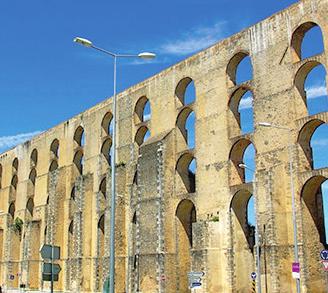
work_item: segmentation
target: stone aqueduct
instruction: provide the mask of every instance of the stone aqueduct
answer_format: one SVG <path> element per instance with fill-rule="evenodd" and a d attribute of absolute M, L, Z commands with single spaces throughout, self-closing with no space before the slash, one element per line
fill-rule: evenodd
<path fill-rule="evenodd" d="M 318 127 L 328 121 L 327 111 L 308 115 L 306 92 L 303 85 L 309 72 L 318 65 L 328 66 L 326 52 L 303 59 L 301 52 L 303 37 L 312 27 L 319 26 L 322 32 L 324 48 L 328 48 L 328 0 L 304 0 L 241 32 L 236 34 L 134 86 L 119 94 L 117 167 L 118 189 L 116 230 L 117 248 L 116 292 L 189 292 L 186 275 L 190 271 L 205 271 L 202 292 L 249 292 L 251 284 L 249 275 L 255 268 L 254 231 L 247 221 L 247 205 L 255 187 L 257 202 L 256 208 L 261 238 L 261 285 L 270 292 L 295 292 L 295 283 L 291 275 L 291 264 L 293 260 L 293 234 L 290 180 L 288 165 L 288 147 L 290 143 L 293 159 L 298 243 L 301 269 L 301 292 L 324 292 L 327 287 L 327 279 L 319 261 L 319 251 L 327 246 L 325 237 L 321 185 L 328 177 L 328 168 L 316 169 L 312 162 L 311 137 Z M 112 103 L 109 99 L 83 113 L 2 154 L 0 158 L 1 167 L 0 216 L 0 283 L 7 288 L 18 288 L 22 283 L 32 289 L 49 287 L 41 279 L 41 263 L 39 248 L 44 242 L 61 246 L 62 252 L 59 263 L 63 269 L 55 288 L 68 292 L 100 292 L 104 278 L 108 274 L 109 242 L 110 165 Z M 253 94 L 254 131 L 243 134 L 238 108 L 242 98 L 248 90 Z M 246 148 L 252 144 L 256 147 L 255 183 L 245 181 L 245 171 L 239 167 Z M 253 78 L 240 84 L 235 80 L 239 63 L 247 56 L 252 60 Z M 195 145 L 191 148 L 188 143 L 192 134 L 186 130 L 186 121 L 193 112 L 195 116 Z M 283 129 L 258 127 L 260 120 L 291 128 L 290 133 Z M 185 92 L 193 83 L 197 97 L 190 103 L 185 97 Z M 148 102 L 151 109 L 151 116 L 144 114 Z M 189 166 L 197 160 L 197 169 Z"/>

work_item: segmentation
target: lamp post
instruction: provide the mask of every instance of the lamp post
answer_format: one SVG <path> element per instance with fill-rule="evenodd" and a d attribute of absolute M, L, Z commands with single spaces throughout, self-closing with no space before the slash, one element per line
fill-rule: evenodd
<path fill-rule="evenodd" d="M 261 293 L 261 271 L 260 252 L 259 233 L 259 224 L 257 212 L 257 202 L 258 204 L 257 197 L 257 193 L 255 181 L 255 170 L 254 170 L 243 163 L 242 163 L 238 165 L 240 168 L 247 169 L 253 172 L 253 183 L 252 181 L 253 187 L 254 204 L 255 220 L 255 235 L 256 255 L 256 260 L 257 266 L 256 264 L 257 276 L 257 289 L 258 293 Z"/>
<path fill-rule="evenodd" d="M 298 239 L 297 234 L 296 210 L 295 201 L 295 192 L 293 176 L 293 166 L 292 145 L 292 131 L 290 128 L 282 126 L 272 124 L 268 122 L 261 122 L 257 125 L 264 127 L 269 127 L 283 130 L 288 131 L 289 135 L 288 156 L 289 161 L 290 183 L 292 202 L 292 213 L 293 229 L 294 251 L 294 262 L 299 263 Z M 300 279 L 296 277 L 296 283 L 297 293 L 300 293 Z"/>
<path fill-rule="evenodd" d="M 116 200 L 116 165 L 115 167 L 116 159 L 116 130 L 117 118 L 116 95 L 116 84 L 117 58 L 131 58 L 152 59 L 156 57 L 155 53 L 146 52 L 142 52 L 138 54 L 117 54 L 104 49 L 93 45 L 93 44 L 90 40 L 79 37 L 74 38 L 74 42 L 78 43 L 86 47 L 94 49 L 106 54 L 114 58 L 114 69 L 113 92 L 113 124 L 112 147 L 113 149 L 111 159 L 111 168 L 112 172 L 111 177 L 111 201 L 110 234 L 110 248 L 109 285 L 110 293 L 114 293 L 115 291 L 115 231 L 115 222 Z"/>

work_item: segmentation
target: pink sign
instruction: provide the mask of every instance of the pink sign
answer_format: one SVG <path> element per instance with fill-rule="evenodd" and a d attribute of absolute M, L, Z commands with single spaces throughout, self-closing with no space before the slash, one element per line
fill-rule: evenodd
<path fill-rule="evenodd" d="M 295 273 L 299 273 L 300 271 L 300 264 L 298 262 L 294 262 L 293 264 L 292 262 L 292 272 Z"/>

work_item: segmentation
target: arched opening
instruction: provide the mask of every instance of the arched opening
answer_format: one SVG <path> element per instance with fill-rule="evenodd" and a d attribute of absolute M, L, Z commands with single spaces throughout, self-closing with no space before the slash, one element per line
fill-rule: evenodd
<path fill-rule="evenodd" d="M 307 180 L 302 189 L 301 194 L 302 227 L 304 259 L 308 267 L 309 280 L 307 284 L 309 292 L 320 292 L 325 286 L 326 282 L 326 278 L 325 274 L 318 274 L 318 272 L 322 271 L 322 264 L 313 256 L 318 254 L 323 249 L 328 249 L 327 240 L 327 224 L 328 212 L 327 208 L 328 184 L 327 177 L 323 176 L 314 176 Z"/>
<path fill-rule="evenodd" d="M 111 164 L 111 152 L 112 140 L 109 138 L 107 138 L 103 143 L 101 148 L 101 152 L 103 156 L 104 156 L 108 163 L 109 164 Z"/>
<path fill-rule="evenodd" d="M 29 198 L 27 202 L 26 208 L 28 212 L 29 212 L 31 216 L 33 216 L 34 204 L 33 198 Z"/>
<path fill-rule="evenodd" d="M 37 173 L 35 168 L 33 168 L 30 173 L 29 175 L 29 179 L 32 184 L 35 185 L 36 177 L 37 177 Z"/>
<path fill-rule="evenodd" d="M 313 68 L 307 75 L 304 82 L 304 90 L 306 97 L 306 104 L 309 115 L 314 115 L 318 113 L 328 111 L 328 99 L 326 81 L 326 71 L 323 65 L 320 64 Z"/>
<path fill-rule="evenodd" d="M 38 157 L 38 153 L 36 149 L 33 149 L 33 150 L 30 157 L 31 163 L 32 166 L 36 166 L 37 165 Z"/>
<path fill-rule="evenodd" d="M 107 112 L 104 117 L 101 124 L 102 128 L 105 132 L 106 135 L 112 135 L 113 123 L 113 116 L 111 112 Z"/>
<path fill-rule="evenodd" d="M 249 288 L 249 272 L 254 271 L 254 258 L 253 253 L 255 242 L 255 223 L 251 223 L 251 215 L 254 214 L 254 210 L 251 205 L 252 204 L 251 199 L 252 195 L 250 191 L 246 190 L 239 190 L 232 198 L 230 206 L 231 228 L 232 243 L 233 243 L 232 252 L 235 270 L 236 286 L 236 290 L 239 292 L 248 292 Z"/>
<path fill-rule="evenodd" d="M 50 152 L 57 158 L 59 157 L 59 143 L 58 139 L 54 139 L 51 144 L 50 148 Z"/>
<path fill-rule="evenodd" d="M 8 212 L 11 216 L 12 219 L 14 219 L 15 211 L 15 204 L 13 201 L 9 206 Z"/>
<path fill-rule="evenodd" d="M 57 160 L 53 160 L 50 165 L 49 170 L 49 172 L 52 172 L 58 169 L 58 165 Z"/>
<path fill-rule="evenodd" d="M 326 81 L 326 70 L 322 64 L 316 61 L 309 61 L 304 64 L 298 71 L 296 74 L 294 83 L 304 101 L 306 105 L 307 109 L 309 115 L 313 115 L 322 112 L 328 111 L 328 99 Z"/>
<path fill-rule="evenodd" d="M 328 151 L 328 124 L 326 123 L 319 126 L 318 127 L 314 132 L 311 138 L 310 144 L 312 151 L 312 156 L 313 168 L 316 169 L 323 168 L 327 168 L 328 166 L 328 155 L 327 157 Z"/>
<path fill-rule="evenodd" d="M 307 161 L 310 168 L 318 168 L 327 167 L 327 161 L 326 157 L 327 151 L 327 124 L 324 123 L 324 121 L 317 119 L 313 119 L 306 123 L 302 128 L 299 133 L 298 140 L 299 145 L 302 147 L 304 154 L 304 161 Z M 313 151 L 315 151 L 315 163 L 314 160 L 314 155 Z"/>
<path fill-rule="evenodd" d="M 231 181 L 232 179 L 231 185 L 235 185 L 237 184 L 251 182 L 253 177 L 252 171 L 248 169 L 242 168 L 238 165 L 242 164 L 246 164 L 250 169 L 255 169 L 255 159 L 256 151 L 254 146 L 250 140 L 242 138 L 244 139 L 240 139 L 233 145 L 229 156 L 232 163 L 233 163 L 231 171 Z"/>
<path fill-rule="evenodd" d="M 15 172 L 19 171 L 18 170 L 18 165 L 19 163 L 17 158 L 16 157 L 13 161 L 12 165 L 14 173 Z"/>
<path fill-rule="evenodd" d="M 195 115 L 193 111 L 188 107 L 185 107 L 187 108 L 182 109 L 177 118 L 176 124 L 178 127 L 189 149 L 193 149 L 195 146 Z"/>
<path fill-rule="evenodd" d="M 74 220 L 72 220 L 69 225 L 68 232 L 68 259 L 72 259 L 75 255 L 74 244 Z M 69 274 L 71 274 L 71 268 L 69 268 Z"/>
<path fill-rule="evenodd" d="M 85 144 L 85 135 L 84 130 L 82 126 L 79 126 L 76 130 L 74 136 L 74 140 L 79 146 L 83 147 Z"/>
<path fill-rule="evenodd" d="M 179 100 L 182 105 L 189 105 L 195 102 L 196 98 L 196 92 L 194 82 L 190 77 L 186 77 L 179 82 L 176 88 L 175 93 L 176 96 Z"/>
<path fill-rule="evenodd" d="M 135 142 L 139 145 L 137 146 L 141 146 L 145 141 L 149 139 L 150 135 L 151 135 L 150 132 L 146 126 L 141 126 L 138 130 L 135 136 Z"/>
<path fill-rule="evenodd" d="M 240 84 L 253 79 L 253 69 L 251 59 L 248 53 L 246 52 L 239 52 L 232 57 L 227 67 L 227 74 L 229 78 L 231 85 L 231 86 Z"/>
<path fill-rule="evenodd" d="M 196 216 L 196 210 L 195 206 L 191 200 L 185 199 L 178 204 L 175 215 L 176 221 L 175 220 L 177 236 L 176 238 L 177 256 L 177 264 L 176 264 L 179 269 L 177 278 L 180 280 L 179 285 L 178 292 L 185 293 L 189 292 L 187 275 L 191 270 L 191 250 L 193 247 L 193 223 L 195 223 L 197 219 Z"/>
<path fill-rule="evenodd" d="M 76 189 L 74 185 L 71 191 L 70 200 L 71 198 L 74 202 L 75 201 L 76 195 Z"/>
<path fill-rule="evenodd" d="M 17 175 L 14 175 L 12 178 L 11 182 L 11 186 L 16 190 L 17 189 L 18 179 Z"/>
<path fill-rule="evenodd" d="M 105 267 L 105 227 L 104 222 L 105 224 L 105 218 L 103 214 L 99 219 L 98 224 L 98 258 L 99 262 L 98 268 L 99 284 L 101 287 L 105 279 L 104 273 Z"/>
<path fill-rule="evenodd" d="M 178 160 L 176 165 L 176 169 L 182 181 L 185 188 L 186 192 L 191 193 L 197 192 L 196 191 L 196 161 L 192 154 L 188 152 L 180 156 Z"/>
<path fill-rule="evenodd" d="M 253 118 L 253 96 L 252 91 L 245 87 L 240 87 L 235 91 L 230 99 L 229 103 L 229 107 L 233 114 L 241 131 L 242 134 L 249 133 L 254 131 Z"/>
<path fill-rule="evenodd" d="M 299 26 L 294 32 L 292 38 L 291 45 L 293 49 L 294 57 L 295 62 L 314 56 L 323 52 L 324 50 L 324 45 L 322 32 L 320 28 L 316 23 L 312 22 L 306 22 Z"/>
<path fill-rule="evenodd" d="M 78 170 L 81 175 L 83 171 L 84 160 L 83 153 L 81 150 L 78 150 L 75 154 L 73 160 L 74 165 L 75 165 Z"/>
<path fill-rule="evenodd" d="M 145 96 L 144 96 L 140 98 L 139 99 L 136 104 L 135 109 L 135 123 L 138 124 L 138 123 L 147 121 L 151 119 L 151 106 L 149 101 L 147 97 Z"/>
<path fill-rule="evenodd" d="M 107 184 L 106 178 L 107 177 L 103 178 L 100 184 L 99 189 L 99 190 L 104 197 L 105 198 L 107 198 L 107 188 L 106 184 Z"/>

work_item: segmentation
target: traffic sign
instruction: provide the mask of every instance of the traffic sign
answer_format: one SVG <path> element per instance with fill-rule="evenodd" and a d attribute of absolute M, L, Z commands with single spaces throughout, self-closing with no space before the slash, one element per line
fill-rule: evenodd
<path fill-rule="evenodd" d="M 45 281 L 52 281 L 51 274 L 48 274 L 42 273 L 42 280 Z M 58 279 L 58 274 L 54 274 L 53 277 L 53 281 L 58 281 L 59 277 Z"/>
<path fill-rule="evenodd" d="M 9 280 L 14 280 L 15 278 L 16 277 L 12 274 L 9 275 Z"/>
<path fill-rule="evenodd" d="M 328 271 L 328 260 L 324 260 L 320 261 L 322 262 L 324 270 L 327 271 Z"/>
<path fill-rule="evenodd" d="M 43 271 L 41 271 L 45 274 L 51 274 L 53 271 L 53 274 L 59 274 L 59 273 L 61 270 L 61 268 L 59 264 L 53 264 L 53 269 L 51 263 L 43 263 Z"/>
<path fill-rule="evenodd" d="M 192 289 L 196 288 L 200 288 L 202 284 L 202 277 L 206 274 L 203 272 L 189 272 L 188 275 L 189 288 Z"/>
<path fill-rule="evenodd" d="M 255 280 L 257 276 L 256 272 L 252 272 L 251 274 L 251 278 L 254 280 Z"/>
<path fill-rule="evenodd" d="M 323 250 L 320 252 L 320 256 L 322 260 L 328 260 L 328 250 Z"/>
<path fill-rule="evenodd" d="M 57 260 L 55 259 L 60 259 L 60 247 L 56 246 L 52 246 L 47 244 L 44 244 L 41 249 L 40 251 L 41 253 L 41 257 L 44 259 L 52 259 Z M 53 253 L 52 251 L 53 248 Z"/>
<path fill-rule="evenodd" d="M 300 264 L 298 262 L 294 262 L 293 264 L 292 262 L 292 277 L 295 279 L 299 279 L 300 277 Z"/>

